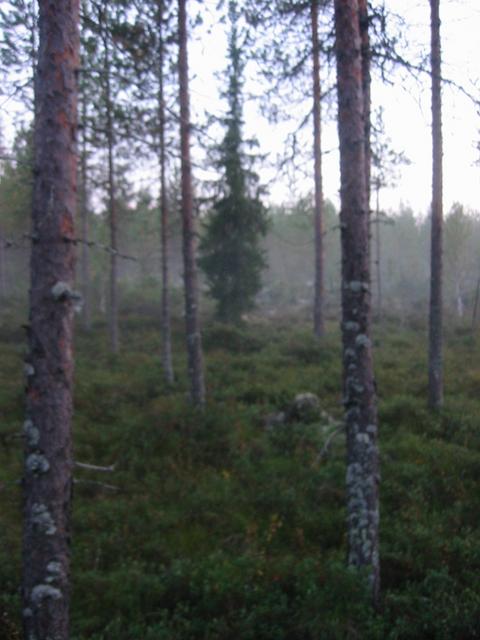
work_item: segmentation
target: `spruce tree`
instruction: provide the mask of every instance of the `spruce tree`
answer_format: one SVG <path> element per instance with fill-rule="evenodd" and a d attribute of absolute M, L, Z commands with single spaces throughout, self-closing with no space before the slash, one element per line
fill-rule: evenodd
<path fill-rule="evenodd" d="M 199 263 L 205 274 L 211 295 L 217 303 L 216 313 L 219 320 L 235 323 L 241 321 L 242 315 L 254 306 L 254 300 L 261 287 L 261 273 L 265 265 L 261 241 L 267 231 L 267 215 L 258 193 L 258 179 L 248 166 L 250 158 L 243 152 L 244 142 L 242 136 L 243 114 L 242 93 L 244 64 L 239 39 L 239 18 L 235 1 L 231 0 L 229 6 L 230 31 L 228 46 L 228 57 L 229 61 L 227 98 L 228 110 L 223 122 L 226 130 L 223 140 L 218 149 L 219 154 L 218 166 L 222 172 L 221 187 L 223 195 L 215 204 L 205 226 L 205 232 L 200 245 L 201 257 Z"/>

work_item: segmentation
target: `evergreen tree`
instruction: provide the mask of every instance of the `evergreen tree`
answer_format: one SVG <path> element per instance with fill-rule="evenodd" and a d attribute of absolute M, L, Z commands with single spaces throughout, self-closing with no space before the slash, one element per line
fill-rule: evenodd
<path fill-rule="evenodd" d="M 206 276 L 211 296 L 217 301 L 217 318 L 229 322 L 239 322 L 243 313 L 254 307 L 254 299 L 261 287 L 261 273 L 266 265 L 260 242 L 267 232 L 267 213 L 258 195 L 257 177 L 246 165 L 249 159 L 243 150 L 244 142 L 242 136 L 242 75 L 244 66 L 239 40 L 238 14 L 235 2 L 231 0 L 229 7 L 230 31 L 228 49 L 229 62 L 227 99 L 228 111 L 223 123 L 226 128 L 225 136 L 219 148 L 219 168 L 223 171 L 222 184 L 223 197 L 216 202 L 205 226 L 205 233 L 200 246 L 200 265 Z"/>

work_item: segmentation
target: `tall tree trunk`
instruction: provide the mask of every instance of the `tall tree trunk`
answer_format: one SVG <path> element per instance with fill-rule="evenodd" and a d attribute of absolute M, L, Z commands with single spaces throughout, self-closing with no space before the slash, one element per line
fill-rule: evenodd
<path fill-rule="evenodd" d="M 371 145 L 370 141 L 371 129 L 371 85 L 370 62 L 371 53 L 370 48 L 369 30 L 368 0 L 358 0 L 358 10 L 361 44 L 362 66 L 362 84 L 364 111 L 364 130 L 365 152 L 365 172 L 366 188 L 367 206 L 369 218 L 369 244 L 368 249 L 370 253 L 371 235 L 370 205 L 371 195 Z"/>
<path fill-rule="evenodd" d="M 439 0 L 431 0 L 431 67 L 432 89 L 432 203 L 431 220 L 431 271 L 430 294 L 429 341 L 429 407 L 437 411 L 443 404 L 443 368 L 442 345 L 442 256 L 443 210 L 442 128 L 441 115 L 441 61 Z"/>
<path fill-rule="evenodd" d="M 25 365 L 27 379 L 25 435 L 23 564 L 22 590 L 24 638 L 67 640 L 69 633 L 69 556 L 70 508 L 72 477 L 71 426 L 73 378 L 73 334 L 74 224 L 77 173 L 75 140 L 77 95 L 76 76 L 79 64 L 78 0 L 67 0 L 57 3 L 40 0 L 40 41 L 36 95 L 34 188 L 32 213 L 33 233 L 30 273 L 31 280 L 30 297 L 29 352 Z"/>
<path fill-rule="evenodd" d="M 82 142 L 80 172 L 80 197 L 81 229 L 82 244 L 81 253 L 81 278 L 83 299 L 82 314 L 83 325 L 86 330 L 91 330 L 91 292 L 89 258 L 89 245 L 88 247 L 89 235 L 88 204 L 88 190 L 87 143 L 87 128 L 86 99 L 85 90 L 83 87 L 82 96 Z"/>
<path fill-rule="evenodd" d="M 0 229 L 0 299 L 6 299 L 8 294 L 7 282 L 6 265 L 6 239 L 2 229 Z"/>
<path fill-rule="evenodd" d="M 377 290 L 377 317 L 380 321 L 382 314 L 382 293 L 381 270 L 381 247 L 380 224 L 381 226 L 380 217 L 380 203 L 379 199 L 380 191 L 380 187 L 378 183 L 376 185 L 376 205 L 375 228 L 375 246 L 376 250 L 375 255 L 376 280 Z"/>
<path fill-rule="evenodd" d="M 314 135 L 314 183 L 315 195 L 314 218 L 315 242 L 315 276 L 314 281 L 315 285 L 314 304 L 314 334 L 318 337 L 323 336 L 325 330 L 324 317 L 324 258 L 323 235 L 323 198 L 322 175 L 321 130 L 321 94 L 320 71 L 320 51 L 318 33 L 318 5 L 317 0 L 311 0 L 311 24 L 313 75 L 313 113 Z"/>
<path fill-rule="evenodd" d="M 335 0 L 335 15 L 339 113 L 338 122 L 340 145 L 341 191 L 342 291 L 342 320 L 344 400 L 347 435 L 347 513 L 349 550 L 348 559 L 350 565 L 367 571 L 373 604 L 378 602 L 380 581 L 378 536 L 379 518 L 379 501 L 378 497 L 379 469 L 377 438 L 377 417 L 370 332 L 370 268 L 368 247 L 369 237 L 369 217 L 367 197 L 364 114 L 365 110 L 362 82 L 362 61 L 357 0 Z"/>
<path fill-rule="evenodd" d="M 118 304 L 118 254 L 117 231 L 117 214 L 116 191 L 114 162 L 113 155 L 114 151 L 113 110 L 111 91 L 111 71 L 109 33 L 109 23 L 107 15 L 108 5 L 105 5 L 104 44 L 105 57 L 104 62 L 105 89 L 106 95 L 106 124 L 108 167 L 108 200 L 110 235 L 110 269 L 109 298 L 109 315 L 108 319 L 110 340 L 110 347 L 113 353 L 118 353 L 119 347 Z"/>
<path fill-rule="evenodd" d="M 172 384 L 174 380 L 172 357 L 170 306 L 169 259 L 169 231 L 168 226 L 169 216 L 166 180 L 165 125 L 164 72 L 163 12 L 163 0 L 158 1 L 158 35 L 159 39 L 158 84 L 159 88 L 158 97 L 159 139 L 160 190 L 161 256 L 162 289 L 161 310 L 162 358 L 164 376 L 167 383 Z"/>
<path fill-rule="evenodd" d="M 186 332 L 188 366 L 191 388 L 191 399 L 195 405 L 203 405 L 205 400 L 205 391 L 202 348 L 199 317 L 199 298 L 196 262 L 195 223 L 193 209 L 193 200 L 190 149 L 190 119 L 188 73 L 186 0 L 178 0 L 179 63 L 180 115 L 181 155 L 181 176 L 183 235 L 184 280 L 185 298 Z"/>

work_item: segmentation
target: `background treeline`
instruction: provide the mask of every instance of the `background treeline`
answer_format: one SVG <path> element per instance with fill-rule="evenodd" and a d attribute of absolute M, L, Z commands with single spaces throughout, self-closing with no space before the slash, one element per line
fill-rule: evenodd
<path fill-rule="evenodd" d="M 373 312 L 405 322 L 412 316 L 425 317 L 428 299 L 430 223 L 427 215 L 420 216 L 406 206 L 399 211 L 383 214 L 378 222 L 372 219 L 372 228 L 379 223 L 381 252 L 380 261 L 381 295 L 380 306 L 377 283 L 376 246 L 372 245 Z M 263 276 L 263 287 L 257 298 L 257 312 L 261 314 L 288 310 L 308 315 L 312 308 L 314 244 L 312 236 L 313 214 L 312 197 L 306 196 L 292 206 L 272 206 L 268 211 L 270 223 L 263 245 L 267 266 Z M 13 149 L 14 161 L 3 161 L 0 180 L 0 213 L 3 240 L 0 251 L 0 293 L 4 300 L 4 311 L 11 297 L 26 301 L 29 246 L 30 157 L 28 132 L 22 132 L 17 138 Z M 151 295 L 157 298 L 161 275 L 158 204 L 148 190 L 138 194 L 128 192 L 117 199 L 119 225 L 118 248 L 124 258 L 119 260 L 119 284 L 123 297 L 129 297 L 135 289 L 150 288 Z M 445 221 L 445 310 L 451 320 L 468 323 L 473 321 L 480 268 L 480 215 L 457 202 L 447 213 Z M 89 238 L 94 244 L 90 252 L 91 281 L 94 292 L 92 300 L 93 311 L 99 318 L 106 313 L 108 294 L 108 228 L 108 211 L 100 201 L 96 213 L 90 212 Z M 325 208 L 325 289 L 327 313 L 332 318 L 338 316 L 340 301 L 340 234 L 338 214 L 331 203 L 327 202 Z M 169 189 L 172 285 L 179 299 L 182 284 L 181 231 L 178 190 L 173 183 Z"/>

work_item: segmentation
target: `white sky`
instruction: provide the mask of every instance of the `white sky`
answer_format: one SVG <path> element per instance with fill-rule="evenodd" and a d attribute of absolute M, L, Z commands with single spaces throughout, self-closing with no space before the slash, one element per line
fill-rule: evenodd
<path fill-rule="evenodd" d="M 416 214 L 425 215 L 430 205 L 431 180 L 430 82 L 428 76 L 412 81 L 404 73 L 392 78 L 393 84 L 386 85 L 374 80 L 372 91 L 373 108 L 383 104 L 386 132 L 395 150 L 404 152 L 411 162 L 410 166 L 402 167 L 400 179 L 395 189 L 385 189 L 382 194 L 382 207 L 397 210 L 401 202 L 412 206 Z M 459 201 L 468 207 L 480 211 L 480 166 L 473 166 L 478 154 L 474 147 L 480 138 L 480 117 L 471 101 L 454 87 L 446 86 L 443 91 L 444 178 L 444 208 L 447 213 L 453 202 Z M 480 99 L 480 0 L 440 0 L 443 74 Z M 212 68 L 223 69 L 225 65 L 223 27 L 214 27 L 211 34 L 199 41 L 194 38 L 190 47 L 190 62 L 192 78 L 192 104 L 194 113 L 204 107 L 211 110 L 223 108 L 217 97 L 218 87 L 212 77 Z M 410 53 L 428 53 L 430 44 L 429 19 L 429 0 L 387 0 L 388 8 L 402 16 L 409 25 L 402 35 L 408 40 Z M 271 127 L 258 115 L 253 105 L 248 105 L 245 111 L 247 132 L 254 132 L 260 141 L 262 150 L 273 156 L 281 150 L 281 129 Z M 324 157 L 324 195 L 338 204 L 339 173 L 338 153 L 332 152 Z M 330 121 L 323 126 L 323 149 L 331 149 L 338 146 L 336 124 Z M 283 179 L 270 187 L 271 199 L 278 202 L 286 201 L 293 195 Z M 311 180 L 298 183 L 297 195 L 311 190 Z M 214 21 L 213 3 L 207 2 L 207 23 L 209 10 Z M 270 179 L 274 172 L 270 171 L 261 176 Z M 310 87 L 306 87 L 306 95 L 310 95 Z"/>

